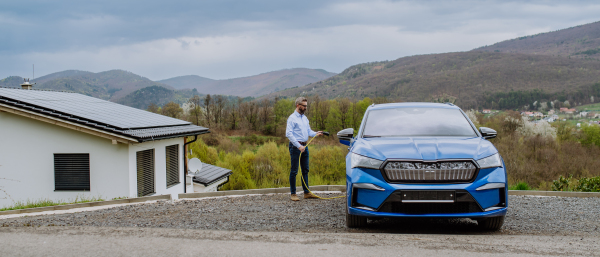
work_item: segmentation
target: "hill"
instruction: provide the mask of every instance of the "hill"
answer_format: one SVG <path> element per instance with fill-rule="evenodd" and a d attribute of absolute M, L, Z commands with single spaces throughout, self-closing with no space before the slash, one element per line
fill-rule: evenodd
<path fill-rule="evenodd" d="M 67 70 L 36 78 L 34 82 L 37 83 L 33 88 L 63 91 L 71 91 L 107 100 L 114 101 L 142 88 L 154 85 L 172 89 L 170 86 L 160 83 L 152 81 L 146 78 L 127 71 L 119 70 L 112 70 L 103 72 L 95 73 L 85 71 Z M 9 87 L 18 87 L 22 83 L 23 79 L 19 77 L 9 77 L 1 81 L 0 84 Z"/>
<path fill-rule="evenodd" d="M 536 54 L 567 57 L 570 56 L 573 58 L 587 58 L 600 59 L 600 21 L 592 23 L 550 32 L 516 38 L 504 41 L 488 46 L 480 47 L 472 51 L 479 51 L 509 53 L 515 53 Z"/>
<path fill-rule="evenodd" d="M 213 80 L 197 76 L 184 76 L 158 81 L 179 89 L 184 88 L 196 88 L 201 94 L 216 94 L 242 96 L 242 97 L 251 96 L 255 97 L 282 90 L 289 88 L 301 86 L 328 78 L 336 74 L 320 69 L 294 68 L 293 69 L 287 69 L 269 72 L 247 77 L 222 80 Z"/>
<path fill-rule="evenodd" d="M 170 89 L 160 86 L 151 86 L 140 89 L 133 92 L 124 97 L 120 98 L 115 102 L 125 105 L 141 109 L 147 109 L 150 104 L 153 103 L 159 106 L 162 106 L 171 101 L 182 104 L 188 101 L 188 99 L 195 95 L 200 95 L 197 90 L 193 89 L 174 90 Z"/>
<path fill-rule="evenodd" d="M 0 80 L 0 87 L 20 87 L 20 83 L 21 85 L 24 81 L 24 79 L 22 77 L 18 76 L 11 76 Z"/>
<path fill-rule="evenodd" d="M 166 84 L 176 89 L 186 89 L 199 88 L 208 87 L 218 81 L 216 80 L 206 78 L 195 75 L 189 75 L 185 76 L 181 76 L 163 80 L 156 81 L 161 83 Z"/>
<path fill-rule="evenodd" d="M 519 100 L 514 103 L 498 106 L 501 98 L 509 98 L 505 94 L 512 92 L 522 92 L 531 95 L 534 90 L 546 98 L 559 97 L 551 94 L 562 94 L 564 99 L 571 99 L 577 94 L 577 99 L 583 99 L 587 93 L 588 100 L 593 86 L 600 81 L 600 62 L 571 58 L 513 53 L 483 52 L 474 51 L 405 57 L 392 61 L 368 63 L 355 65 L 328 79 L 304 86 L 270 94 L 268 98 L 318 95 L 327 98 L 346 97 L 357 98 L 386 96 L 401 101 L 451 101 L 464 108 L 492 107 L 494 101 L 497 107 L 513 108 L 530 100 Z M 511 97 L 524 98 L 520 95 Z"/>

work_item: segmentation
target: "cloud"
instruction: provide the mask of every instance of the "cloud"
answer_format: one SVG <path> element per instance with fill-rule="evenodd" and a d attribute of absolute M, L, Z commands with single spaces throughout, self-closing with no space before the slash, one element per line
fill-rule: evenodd
<path fill-rule="evenodd" d="M 339 72 L 354 64 L 371 61 L 390 60 L 409 55 L 471 50 L 479 46 L 488 45 L 511 38 L 559 29 L 596 21 L 600 6 L 594 2 L 572 1 L 568 2 L 530 1 L 404 1 L 211 1 L 178 2 L 146 1 L 142 4 L 109 0 L 100 2 L 76 1 L 57 2 L 52 5 L 40 1 L 38 7 L 28 9 L 16 3 L 0 3 L 0 34 L 7 40 L 0 40 L 0 77 L 12 75 L 29 76 L 31 64 L 36 63 L 37 74 L 45 74 L 70 69 L 98 72 L 113 69 L 124 69 L 155 80 L 183 75 L 192 74 L 218 79 L 252 75 L 279 69 L 298 67 L 319 68 Z M 28 14 L 26 20 L 21 14 Z"/>

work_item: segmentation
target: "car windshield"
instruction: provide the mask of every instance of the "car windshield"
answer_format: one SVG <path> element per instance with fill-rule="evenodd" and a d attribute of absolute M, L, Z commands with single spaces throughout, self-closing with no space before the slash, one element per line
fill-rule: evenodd
<path fill-rule="evenodd" d="M 460 110 L 456 109 L 407 107 L 405 108 L 399 108 L 375 110 L 369 111 L 364 130 L 363 137 L 396 137 L 400 136 L 404 137 L 425 136 L 453 136 L 476 137 L 476 133 Z"/>

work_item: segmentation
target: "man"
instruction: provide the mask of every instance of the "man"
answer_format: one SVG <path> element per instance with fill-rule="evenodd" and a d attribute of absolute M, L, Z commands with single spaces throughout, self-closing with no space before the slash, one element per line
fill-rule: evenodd
<path fill-rule="evenodd" d="M 308 119 L 304 114 L 307 108 L 307 99 L 304 97 L 298 97 L 295 102 L 296 106 L 296 109 L 294 113 L 290 115 L 287 121 L 286 136 L 290 141 L 289 146 L 289 150 L 291 158 L 290 184 L 291 194 L 291 200 L 296 202 L 300 200 L 296 194 L 296 176 L 298 172 L 299 162 L 302 170 L 302 176 L 306 185 L 302 183 L 305 199 L 319 198 L 309 192 L 308 183 L 309 161 L 309 152 L 306 146 L 309 136 L 315 137 L 316 136 L 323 135 L 322 131 L 315 132 L 310 127 Z"/>

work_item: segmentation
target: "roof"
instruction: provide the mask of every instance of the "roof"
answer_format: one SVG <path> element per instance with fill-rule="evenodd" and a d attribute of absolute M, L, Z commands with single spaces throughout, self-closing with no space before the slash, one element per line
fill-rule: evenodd
<path fill-rule="evenodd" d="M 26 90 L 14 88 L 0 88 L 0 105 L 6 105 L 16 109 L 24 110 L 78 124 L 107 132 L 121 135 L 135 139 L 139 142 L 208 133 L 208 128 L 194 125 L 189 122 L 134 108 L 92 97 L 76 93 L 36 90 Z"/>
<path fill-rule="evenodd" d="M 231 170 L 212 165 L 211 164 L 203 163 L 202 168 L 198 174 L 194 176 L 193 181 L 202 184 L 206 186 L 213 184 L 218 181 L 232 174 Z"/>
<path fill-rule="evenodd" d="M 456 109 L 460 109 L 460 108 L 450 103 L 439 103 L 419 102 L 405 102 L 401 103 L 394 103 L 378 104 L 372 105 L 367 109 L 374 110 L 380 109 L 401 108 L 408 108 L 412 107 L 427 108 L 439 108 Z"/>

